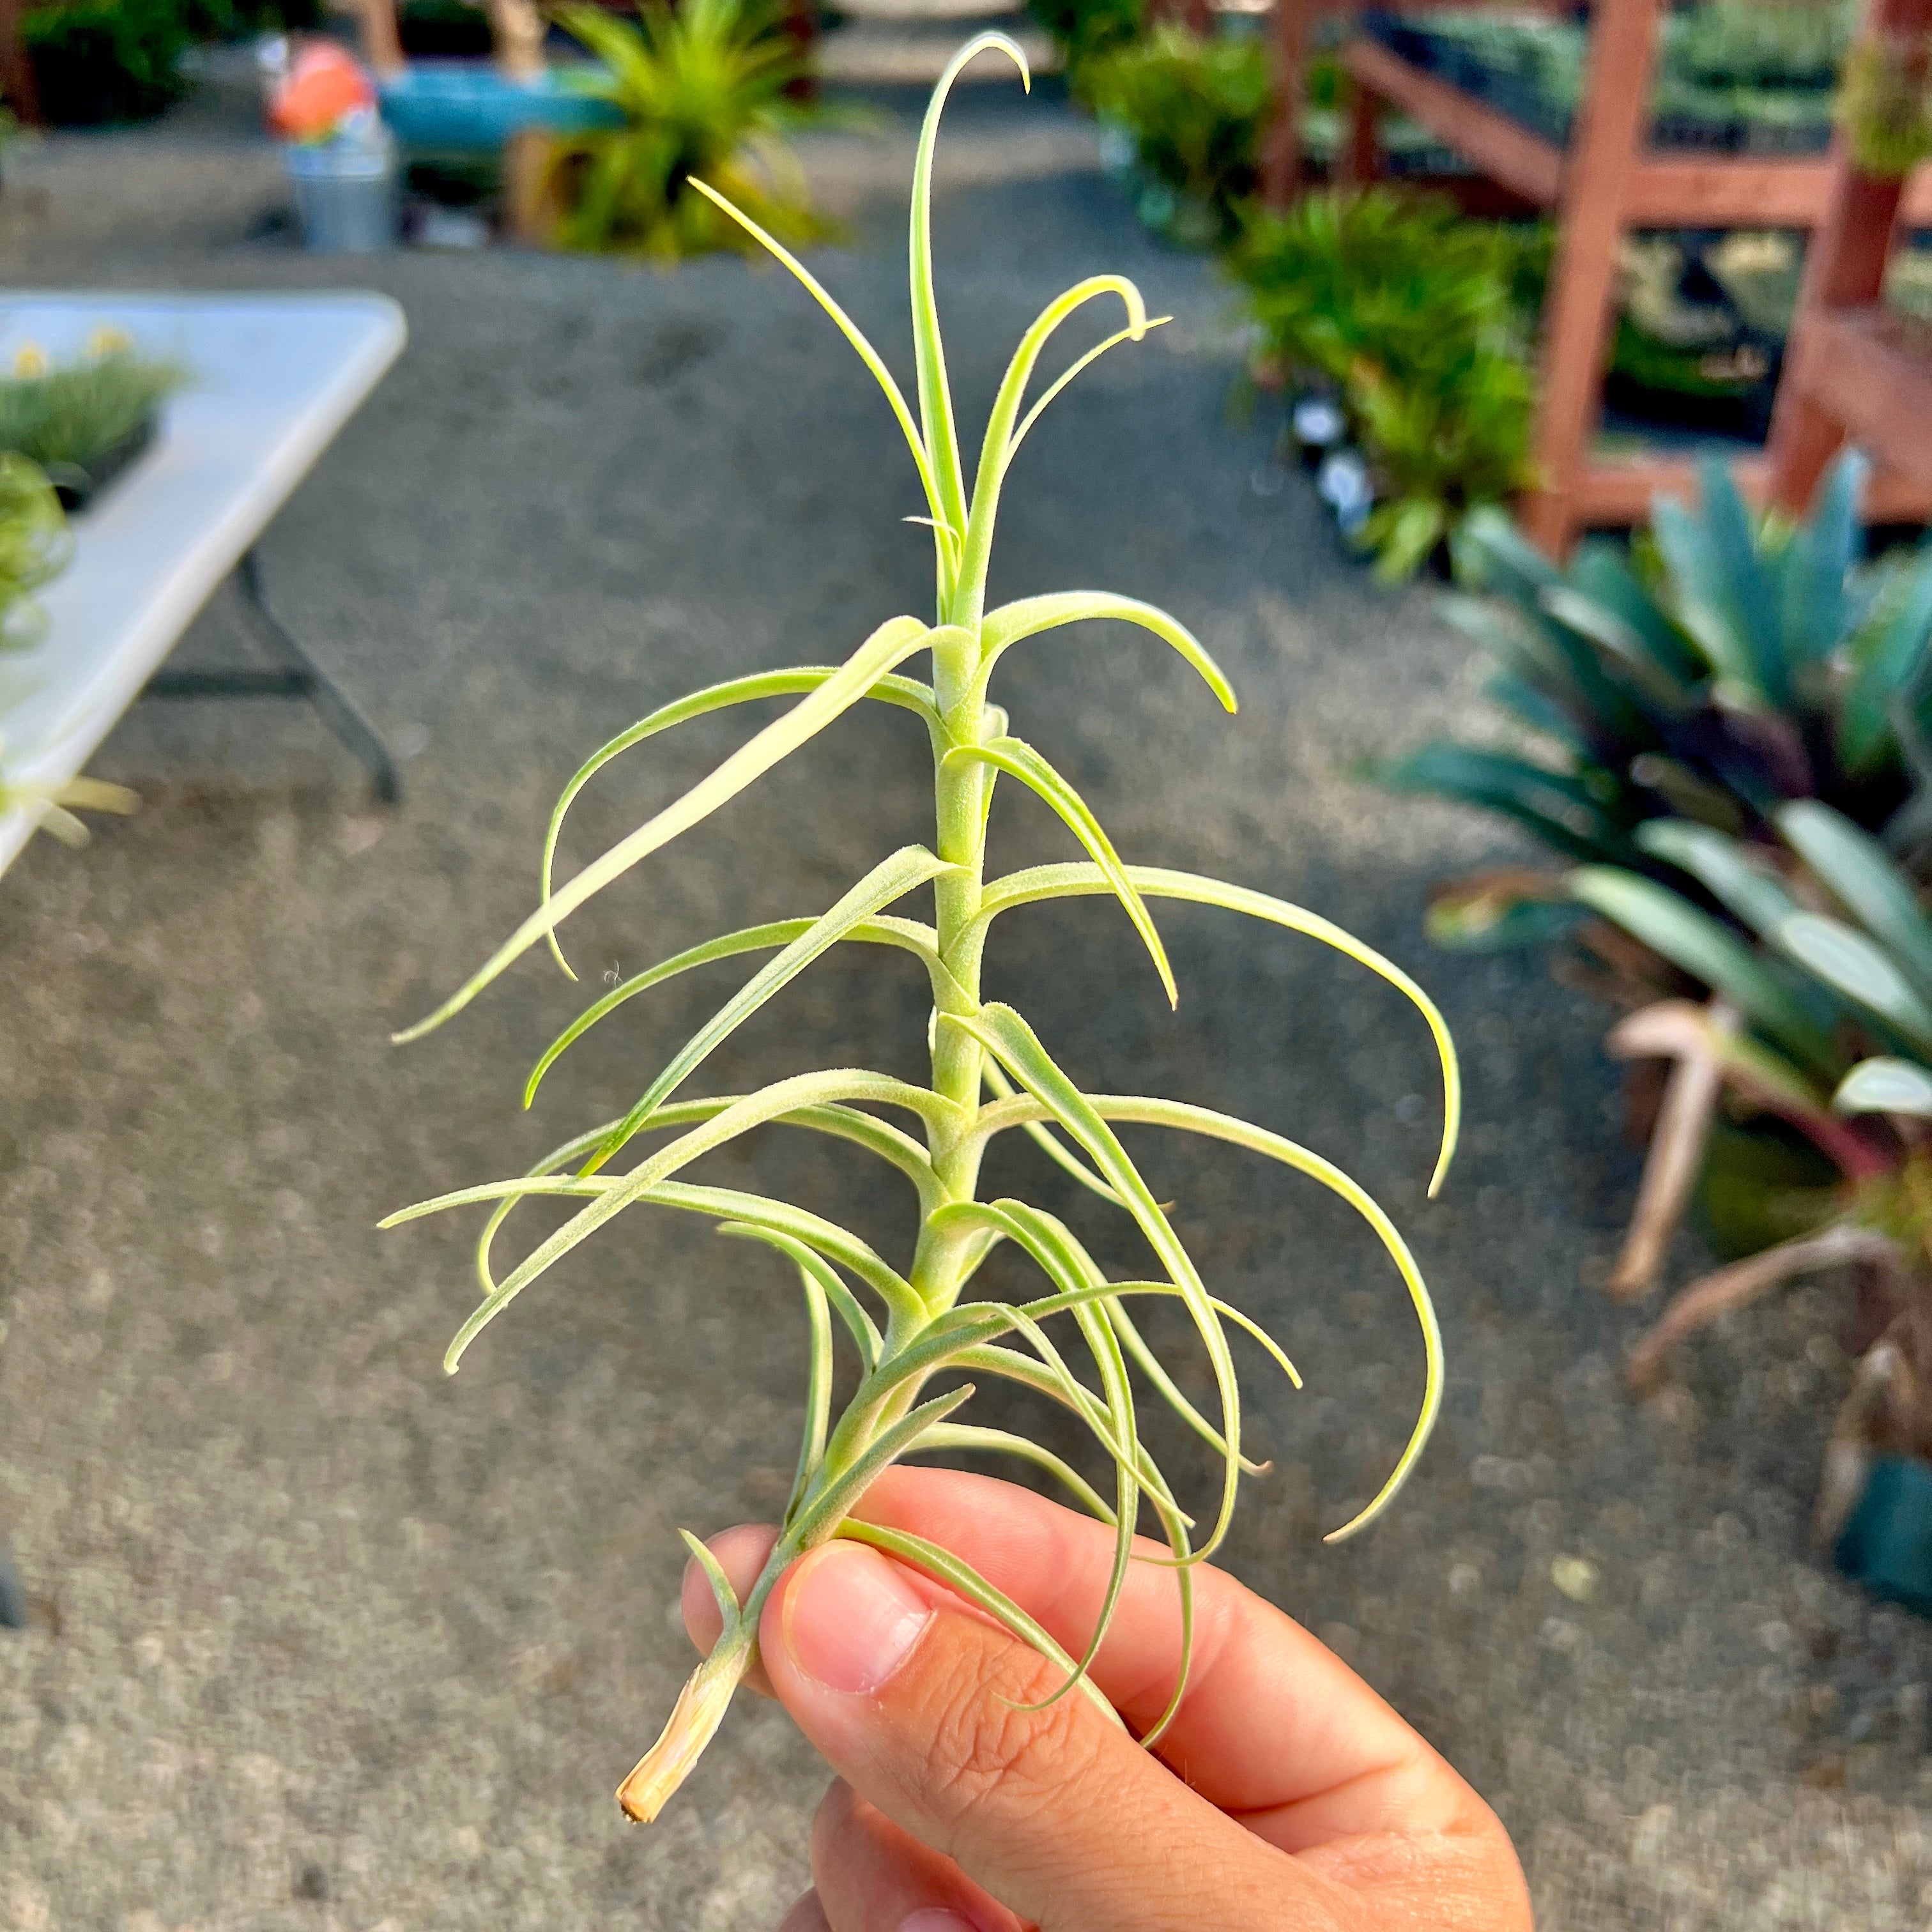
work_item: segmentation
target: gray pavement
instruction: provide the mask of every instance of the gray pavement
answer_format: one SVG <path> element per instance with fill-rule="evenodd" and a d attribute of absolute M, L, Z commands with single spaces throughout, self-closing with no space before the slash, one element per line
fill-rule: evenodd
<path fill-rule="evenodd" d="M 32 1932 L 472 1928 L 758 1932 L 797 1891 L 820 1772 L 778 1714 L 748 1705 L 658 1827 L 625 1830 L 609 1798 L 691 1661 L 670 1616 L 681 1524 L 706 1532 L 782 1502 L 803 1365 L 793 1291 L 779 1267 L 680 1222 L 620 1226 L 518 1305 L 448 1382 L 437 1361 L 471 1297 L 466 1225 L 371 1232 L 398 1203 L 507 1171 L 628 1099 L 730 976 L 664 988 L 555 1074 L 532 1118 L 516 1106 L 524 1070 L 582 997 L 534 958 L 441 1035 L 400 1052 L 385 1036 L 451 986 L 529 907 L 548 805 L 586 749 L 664 698 L 738 670 L 830 657 L 929 590 L 908 468 L 862 371 L 785 278 L 715 261 L 672 274 L 515 252 L 308 262 L 259 224 L 278 196 L 272 158 L 205 107 L 147 134 L 55 141 L 8 165 L 0 269 L 11 283 L 387 289 L 409 311 L 410 350 L 272 530 L 264 557 L 276 604 L 409 756 L 401 812 L 373 812 L 352 766 L 305 713 L 264 706 L 137 710 L 95 764 L 147 801 L 77 856 L 41 840 L 0 885 L 0 1516 L 34 1596 L 33 1628 L 0 1637 L 0 1925 Z M 1635 1179 L 1597 1011 L 1526 961 L 1444 958 L 1419 933 L 1428 881 L 1505 846 L 1485 824 L 1386 797 L 1349 777 L 1352 760 L 1479 718 L 1478 672 L 1419 591 L 1387 596 L 1336 550 L 1307 490 L 1226 408 L 1236 355 L 1208 269 L 1150 242 L 1092 165 L 1091 132 L 1056 105 L 986 92 L 964 115 L 935 214 L 956 375 L 970 420 L 1040 304 L 1083 272 L 1126 269 L 1175 325 L 1091 373 L 1036 432 L 1010 488 L 1000 594 L 1096 584 L 1158 598 L 1196 626 L 1244 696 L 1230 721 L 1170 655 L 1120 633 L 1032 647 L 1002 674 L 1016 724 L 1082 784 L 1125 851 L 1296 896 L 1386 947 L 1438 992 L 1466 1056 L 1471 1124 L 1446 1198 L 1422 1200 L 1436 1114 L 1426 1037 L 1394 994 L 1306 944 L 1201 910 L 1164 915 L 1184 997 L 1172 1016 L 1116 911 L 1100 901 L 1010 921 L 990 976 L 1088 1084 L 1182 1094 L 1246 1113 L 1330 1154 L 1381 1192 L 1412 1237 L 1442 1305 L 1450 1376 L 1442 1426 L 1399 1508 L 1345 1549 L 1318 1541 L 1380 1479 L 1419 1389 L 1418 1350 L 1400 1286 L 1346 1210 L 1259 1164 L 1143 1136 L 1136 1144 L 1216 1289 L 1274 1324 L 1308 1376 L 1298 1399 L 1256 1380 L 1256 1432 L 1277 1466 L 1246 1498 L 1232 1567 L 1320 1631 L 1470 1774 L 1516 1834 L 1550 1928 L 1923 1928 L 1932 1909 L 1932 1788 L 1924 1756 L 1932 1632 L 1845 1588 L 1814 1558 L 1804 1529 L 1823 1432 L 1845 1376 L 1835 1290 L 1810 1287 L 1727 1324 L 1688 1352 L 1680 1384 L 1640 1408 L 1616 1370 L 1642 1318 L 1594 1294 Z M 854 718 L 574 923 L 586 987 L 726 926 L 818 909 L 926 821 L 924 747 L 893 713 Z M 824 962 L 717 1058 L 722 1090 L 812 1064 L 916 1065 L 924 1007 L 909 975 L 859 956 Z M 902 128 L 874 145 L 823 140 L 812 165 L 855 226 L 820 270 L 896 356 L 903 341 Z M 772 1136 L 715 1166 L 892 1238 L 902 1203 L 836 1154 Z M 572 849 L 589 853 L 736 742 L 714 722 L 635 756 L 585 802 Z M 1006 800 L 1000 862 L 1064 853 L 1052 822 Z M 1079 1217 L 1120 1264 L 1132 1250 L 1016 1152 L 997 1170 Z M 217 608 L 177 662 L 214 662 L 236 648 Z M 1561 1557 L 1594 1566 L 1588 1601 L 1552 1581 Z"/>

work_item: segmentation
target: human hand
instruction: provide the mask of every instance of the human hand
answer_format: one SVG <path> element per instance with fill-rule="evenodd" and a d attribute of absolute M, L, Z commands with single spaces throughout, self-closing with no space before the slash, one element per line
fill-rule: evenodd
<path fill-rule="evenodd" d="M 1456 1772 L 1352 1671 L 1292 1620 L 1220 1570 L 1197 1567 L 1194 1660 L 1182 1708 L 1152 1754 L 1075 1692 L 1036 1712 L 1022 1710 L 1058 1688 L 1061 1670 L 940 1584 L 866 1546 L 836 1540 L 795 1562 L 769 1598 L 759 1624 L 760 1663 L 747 1682 L 779 1699 L 840 1776 L 819 1810 L 811 1843 L 814 1886 L 785 1917 L 784 1932 L 1529 1932 L 1531 1915 L 1521 1870 L 1500 1822 Z M 937 1543 L 971 1564 L 1077 1657 L 1089 1639 L 1112 1561 L 1112 1532 L 1031 1492 L 992 1479 L 948 1471 L 899 1467 L 873 1484 L 857 1514 Z M 1136 1733 L 1151 1726 L 1170 1699 L 1181 1647 L 1172 1570 L 1136 1563 L 1092 1675 Z M 776 1538 L 772 1528 L 728 1530 L 710 1544 L 742 1599 Z M 685 1623 L 707 1654 L 721 1627 L 712 1591 L 694 1564 L 683 1584 Z"/>

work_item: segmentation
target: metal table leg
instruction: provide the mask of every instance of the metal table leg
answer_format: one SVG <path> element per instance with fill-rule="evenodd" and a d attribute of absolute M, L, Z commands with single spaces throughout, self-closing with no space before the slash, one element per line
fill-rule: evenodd
<path fill-rule="evenodd" d="M 392 804 L 400 800 L 400 788 L 394 760 L 377 733 L 349 698 L 272 613 L 266 604 L 257 553 L 251 548 L 241 559 L 236 572 L 242 605 L 259 640 L 287 668 L 277 670 L 163 670 L 148 680 L 142 694 L 158 698 L 268 697 L 303 698 L 313 704 L 324 722 L 370 773 L 374 795 L 381 802 Z"/>

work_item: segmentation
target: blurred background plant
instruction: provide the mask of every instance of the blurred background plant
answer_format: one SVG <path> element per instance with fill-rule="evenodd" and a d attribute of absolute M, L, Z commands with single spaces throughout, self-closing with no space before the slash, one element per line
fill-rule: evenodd
<path fill-rule="evenodd" d="M 1378 500 L 1360 532 L 1385 578 L 1405 578 L 1442 546 L 1473 508 L 1504 501 L 1527 482 L 1533 381 L 1526 349 L 1531 319 L 1522 294 L 1540 283 L 1547 230 L 1464 220 L 1447 200 L 1378 187 L 1309 193 L 1284 213 L 1253 217 L 1227 258 L 1270 380 L 1321 386 L 1340 400 L 1352 436 L 1365 452 Z"/>
<path fill-rule="evenodd" d="M 1682 1289 L 1630 1359 L 1634 1385 L 1652 1385 L 1676 1346 L 1707 1322 L 1804 1274 L 1858 1264 L 1854 1383 L 1832 1435 L 1818 1510 L 1821 1535 L 1848 1538 L 1840 1561 L 1898 1593 L 1932 1592 L 1932 1579 L 1894 1576 L 1903 1533 L 1887 1510 L 1857 1515 L 1872 1471 L 1892 1456 L 1887 1494 L 1932 1493 L 1932 937 L 1920 883 L 1932 831 L 1932 547 L 1868 564 L 1857 506 L 1868 466 L 1852 452 L 1833 466 L 1802 524 L 1753 514 L 1720 463 L 1706 464 L 1697 507 L 1660 500 L 1647 537 L 1629 553 L 1599 539 L 1559 572 L 1497 514 L 1472 518 L 1459 541 L 1467 578 L 1487 593 L 1448 599 L 1447 613 L 1497 662 L 1488 691 L 1522 728 L 1520 748 L 1437 741 L 1378 771 L 1384 783 L 1494 810 L 1533 836 L 1567 866 L 1499 868 L 1439 888 L 1429 912 L 1431 935 L 1449 946 L 1495 948 L 1567 935 L 1578 944 L 1568 975 L 1625 1010 L 1607 1044 L 1640 1070 L 1628 1092 L 1648 1150 L 1630 1227 L 1606 1286 L 1620 1298 L 1651 1292 L 1694 1197 L 1726 1264 Z"/>
<path fill-rule="evenodd" d="M 0 448 L 0 648 L 17 648 L 37 641 L 44 625 L 34 593 L 62 572 L 71 558 L 72 544 L 64 512 L 46 478 L 36 464 L 22 454 Z"/>
<path fill-rule="evenodd" d="M 24 650 L 40 641 L 46 630 L 45 616 L 34 594 L 62 573 L 72 559 L 73 546 L 64 514 L 45 475 L 28 458 L 15 452 L 0 449 L 0 652 Z M 126 813 L 135 808 L 134 796 L 122 788 L 81 776 L 58 787 L 43 787 L 9 778 L 4 742 L 0 742 L 0 814 L 20 808 L 34 812 L 40 824 L 68 845 L 84 844 L 88 834 L 75 812 L 82 809 Z M 19 680 L 10 674 L 6 686 L 0 686 L 0 712 Z"/>
<path fill-rule="evenodd" d="M 1069 84 L 1076 97 L 1091 104 L 1087 74 L 1089 63 L 1137 41 L 1146 25 L 1144 0 L 1028 0 L 1028 14 L 1052 38 L 1060 49 Z"/>
<path fill-rule="evenodd" d="M 1126 135 L 1143 182 L 1138 202 L 1143 220 L 1184 246 L 1205 247 L 1228 244 L 1242 230 L 1245 206 L 1257 190 L 1262 136 L 1272 107 L 1268 55 L 1258 40 L 1201 35 L 1177 25 L 1163 22 L 1144 38 L 1085 58 L 1079 70 L 1080 86 L 1100 118 Z"/>
<path fill-rule="evenodd" d="M 755 253 L 756 244 L 689 184 L 694 175 L 726 194 L 778 238 L 794 244 L 822 238 L 830 229 L 809 206 L 801 172 L 782 137 L 806 116 L 785 94 L 802 68 L 776 10 L 761 0 L 685 0 L 675 12 L 662 0 L 643 0 L 634 22 L 584 3 L 561 7 L 556 20 L 601 64 L 571 75 L 572 86 L 619 109 L 625 117 L 622 128 L 572 133 L 558 142 L 553 175 L 563 204 L 556 236 L 567 248 L 640 254 L 667 263 L 720 248 Z"/>
<path fill-rule="evenodd" d="M 10 376 L 0 380 L 0 450 L 17 452 L 40 466 L 68 508 L 82 502 L 118 464 L 145 445 L 159 406 L 185 380 L 185 371 L 173 361 L 143 355 L 118 331 L 98 331 L 81 355 L 62 364 L 50 366 L 38 348 L 22 349 Z"/>

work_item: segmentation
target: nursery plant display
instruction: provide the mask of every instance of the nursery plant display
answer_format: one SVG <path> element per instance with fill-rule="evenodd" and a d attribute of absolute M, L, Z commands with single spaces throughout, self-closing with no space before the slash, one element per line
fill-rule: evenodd
<path fill-rule="evenodd" d="M 0 449 L 15 450 L 30 458 L 44 471 L 68 508 L 76 508 L 140 453 L 149 440 L 160 405 L 185 381 L 185 370 L 172 360 L 142 355 L 123 332 L 98 330 L 82 353 L 68 362 L 53 366 L 36 347 L 20 351 L 11 377 L 0 380 Z"/>
<path fill-rule="evenodd" d="M 16 648 L 38 640 L 44 620 L 32 594 L 64 570 L 72 555 L 72 542 L 61 505 L 43 471 L 26 455 L 0 448 L 0 647 Z"/>
<path fill-rule="evenodd" d="M 1822 152 L 1829 136 L 1832 91 L 1850 45 L 1856 7 L 1829 0 L 1826 4 L 1762 4 L 1750 0 L 1708 0 L 1666 16 L 1660 29 L 1652 104 L 1655 144 L 1751 152 Z M 1561 145 L 1567 142 L 1582 92 L 1586 32 L 1580 22 L 1505 9 L 1469 8 L 1410 16 L 1371 14 L 1365 28 L 1393 50 Z"/>
<path fill-rule="evenodd" d="M 1657 819 L 1639 829 L 1642 849 L 1673 872 L 1670 884 L 1610 866 L 1580 868 L 1568 879 L 1571 893 L 1705 989 L 1702 1000 L 1670 997 L 1630 1014 L 1610 1036 L 1614 1052 L 1674 1062 L 1670 1100 L 1652 1142 L 1630 1248 L 1660 1257 L 1702 1156 L 1704 1139 L 1720 1102 L 1796 1130 L 1836 1169 L 1837 1185 L 1808 1193 L 1804 1227 L 1786 1240 L 1702 1276 L 1679 1291 L 1630 1358 L 1628 1376 L 1641 1389 L 1660 1377 L 1671 1351 L 1700 1328 L 1800 1276 L 1857 1262 L 1867 1270 L 1862 1352 L 1830 1439 L 1816 1515 L 1822 1537 L 1836 1538 L 1864 1490 L 1874 1455 L 1932 1459 L 1932 932 L 1916 885 L 1880 842 L 1827 805 L 1801 799 L 1776 809 L 1776 840 L 1736 838 L 1708 825 Z M 1932 1601 L 1932 1574 L 1918 1571 L 1891 1579 Z M 1885 1529 L 1874 1523 L 1867 1536 L 1884 1550 Z M 1693 901 L 1715 901 L 1728 922 Z"/>
<path fill-rule="evenodd" d="M 1168 22 L 1141 40 L 1090 60 L 1082 70 L 1082 88 L 1101 117 L 1126 132 L 1148 184 L 1140 198 L 1140 213 L 1150 225 L 1188 246 L 1202 247 L 1228 242 L 1240 227 L 1243 208 L 1257 189 L 1262 135 L 1271 112 L 1271 85 L 1265 50 L 1257 40 L 1202 35 Z"/>
<path fill-rule="evenodd" d="M 1650 547 L 1631 558 L 1603 539 L 1585 544 L 1561 572 L 1496 513 L 1472 518 L 1460 534 L 1459 560 L 1486 595 L 1446 598 L 1444 614 L 1485 647 L 1498 666 L 1488 692 L 1531 734 L 1538 754 L 1438 740 L 1378 770 L 1384 783 L 1478 805 L 1507 816 L 1565 860 L 1660 870 L 1636 835 L 1646 821 L 1679 818 L 1735 835 L 1767 838 L 1784 802 L 1818 798 L 1904 850 L 1932 830 L 1923 806 L 1926 645 L 1932 629 L 1932 552 L 1888 570 L 1862 568 L 1858 500 L 1866 464 L 1849 453 L 1830 472 L 1804 524 L 1792 530 L 1753 516 L 1720 463 L 1707 464 L 1697 508 L 1661 500 L 1654 510 Z M 1575 924 L 1577 912 L 1554 878 L 1514 869 L 1447 887 L 1431 907 L 1430 932 L 1444 944 L 1492 946 L 1532 942 Z"/>
<path fill-rule="evenodd" d="M 1098 356 L 1154 326 L 1132 284 L 1114 274 L 1091 276 L 1049 304 L 1026 332 L 1000 385 L 970 474 L 954 416 L 934 297 L 928 208 L 934 146 L 946 91 L 964 63 L 989 47 L 1024 62 L 1006 36 L 982 34 L 959 50 L 935 88 L 916 149 L 910 239 L 916 404 L 832 296 L 760 225 L 703 182 L 696 189 L 780 260 L 826 312 L 878 380 L 909 447 L 934 548 L 934 619 L 891 618 L 843 662 L 738 678 L 656 710 L 597 752 L 565 789 L 545 841 L 538 907 L 473 977 L 404 1040 L 443 1023 L 591 897 L 740 792 L 864 698 L 902 709 L 925 726 L 934 752 L 937 839 L 895 853 L 825 913 L 728 934 L 663 962 L 597 1000 L 541 1058 L 525 1093 L 615 1008 L 679 973 L 758 952 L 774 955 L 679 1052 L 624 1116 L 574 1138 L 527 1175 L 459 1190 L 392 1219 L 488 1204 L 478 1254 L 483 1296 L 450 1346 L 448 1367 L 522 1289 L 626 1208 L 644 1204 L 710 1216 L 724 1232 L 766 1246 L 795 1268 L 809 1316 L 812 1360 L 797 1472 L 772 1557 L 742 1605 L 702 1544 L 686 1538 L 716 1591 L 724 1631 L 619 1797 L 632 1816 L 654 1816 L 707 1743 L 753 1657 L 759 1611 L 779 1574 L 802 1551 L 837 1534 L 866 1540 L 943 1580 L 1060 1664 L 1066 1691 L 1094 1696 L 1083 1657 L 1075 1659 L 946 1550 L 848 1519 L 866 1485 L 893 1460 L 924 1448 L 1010 1452 L 1049 1472 L 1116 1532 L 1116 1558 L 1096 1645 L 1126 1575 L 1134 1525 L 1150 1510 L 1171 1547 L 1184 1630 L 1191 1612 L 1190 1570 L 1226 1538 L 1246 1461 L 1229 1329 L 1251 1334 L 1292 1377 L 1280 1348 L 1209 1290 L 1114 1128 L 1130 1121 L 1205 1135 L 1279 1161 L 1339 1193 L 1372 1226 L 1406 1283 L 1422 1327 L 1426 1369 L 1421 1412 L 1388 1482 L 1336 1535 L 1358 1530 L 1384 1508 L 1420 1455 L 1440 1399 L 1440 1342 L 1425 1287 L 1403 1240 L 1376 1204 L 1328 1161 L 1269 1130 L 1176 1100 L 1084 1093 L 1013 1007 L 982 997 L 981 965 L 995 920 L 1033 903 L 1091 895 L 1118 898 L 1171 1000 L 1174 982 L 1148 902 L 1175 897 L 1259 917 L 1337 948 L 1401 989 L 1425 1017 L 1441 1056 L 1446 1110 L 1437 1184 L 1453 1151 L 1460 1101 L 1454 1054 L 1436 1010 L 1399 969 L 1315 914 L 1219 880 L 1124 862 L 1088 806 L 1040 752 L 1013 733 L 989 686 L 1006 651 L 1067 624 L 1104 617 L 1137 625 L 1171 646 L 1230 710 L 1234 695 L 1203 647 L 1177 619 L 1132 598 L 1076 590 L 985 608 L 994 526 L 1008 468 L 1043 408 Z M 930 979 L 929 1085 L 855 1068 L 799 1074 L 742 1096 L 676 1097 L 718 1044 L 832 945 L 848 940 L 910 953 Z M 803 1207 L 682 1178 L 701 1155 L 771 1123 L 836 1136 L 890 1164 L 910 1184 L 919 1204 L 908 1262 L 898 1262 Z M 614 757 L 680 722 L 738 704 L 788 695 L 800 700 L 687 793 L 558 886 L 551 878 L 562 818 L 583 787 Z M 1059 1218 L 1021 1199 L 980 1200 L 980 1164 L 991 1139 L 1016 1130 L 1122 1214 L 1152 1251 L 1145 1279 L 1111 1280 Z M 955 1419 L 973 1390 L 957 1376 L 1005 1378 L 1063 1405 L 1090 1431 L 1113 1472 L 1106 1496 L 1041 1445 Z M 984 877 L 987 818 L 1002 776 L 1048 804 L 1084 851 L 1084 860 Z M 1192 1522 L 1139 1437 L 1132 1368 L 1213 1448 L 1221 1477 L 1202 1523 Z M 1131 1317 L 1128 1302 L 1142 1296 L 1177 1300 L 1192 1320 L 1216 1389 L 1212 1416 L 1187 1401 Z M 1091 302 L 1118 299 L 1126 320 L 1027 400 L 1040 358 L 1060 327 Z M 504 1221 L 522 1200 L 549 1196 L 579 1204 L 572 1217 L 500 1277 L 492 1255 Z M 1040 1268 L 1047 1292 L 1024 1304 L 967 1298 L 980 1265 L 1004 1244 Z M 857 1388 L 839 1416 L 831 1408 L 835 1320 L 857 1352 Z M 1081 1379 L 1046 1324 L 1067 1316 L 1097 1379 Z M 610 1165 L 643 1133 L 674 1136 L 623 1172 Z M 930 886 L 932 922 L 889 909 Z M 910 1117 L 910 1134 L 881 1117 L 882 1108 Z M 928 656 L 930 682 L 901 668 Z"/>
<path fill-rule="evenodd" d="M 758 0 L 692 0 L 674 10 L 663 0 L 641 0 L 634 22 L 585 3 L 562 7 L 556 17 L 600 64 L 568 80 L 574 89 L 621 112 L 622 125 L 568 133 L 558 141 L 554 166 L 565 205 L 556 237 L 566 248 L 640 254 L 666 262 L 720 248 L 748 248 L 753 244 L 692 184 L 698 178 L 722 184 L 769 230 L 792 243 L 814 239 L 826 230 L 808 204 L 797 166 L 780 137 L 801 118 L 784 91 L 800 72 L 794 41 L 781 31 L 778 16 Z"/>
<path fill-rule="evenodd" d="M 179 62 L 193 40 L 188 22 L 177 0 L 40 0 L 20 16 L 20 45 L 32 63 L 40 112 L 55 125 L 92 125 L 150 118 L 178 98 L 184 88 Z"/>
<path fill-rule="evenodd" d="M 1526 482 L 1532 392 L 1518 286 L 1539 232 L 1462 220 L 1446 200 L 1376 188 L 1310 193 L 1282 214 L 1256 215 L 1229 254 L 1228 265 L 1263 347 L 1279 374 L 1322 384 L 1340 400 L 1368 459 L 1379 500 L 1361 530 L 1385 578 L 1408 576 L 1475 507 L 1503 501 Z"/>
<path fill-rule="evenodd" d="M 1143 0 L 1028 0 L 1028 12 L 1060 46 L 1070 86 L 1079 98 L 1088 98 L 1086 71 L 1089 62 L 1130 44 L 1141 36 L 1146 20 Z"/>
<path fill-rule="evenodd" d="M 0 449 L 0 653 L 36 644 L 45 632 L 44 616 L 33 594 L 60 574 L 71 560 L 72 546 L 62 507 L 45 476 L 28 458 Z M 9 779 L 4 736 L 0 735 L 0 814 L 22 808 L 36 812 L 40 825 L 70 846 L 86 843 L 88 830 L 75 813 L 83 809 L 124 813 L 134 808 L 134 796 L 122 788 L 81 776 L 51 789 Z M 10 675 L 0 655 L 0 733 L 4 733 Z"/>

